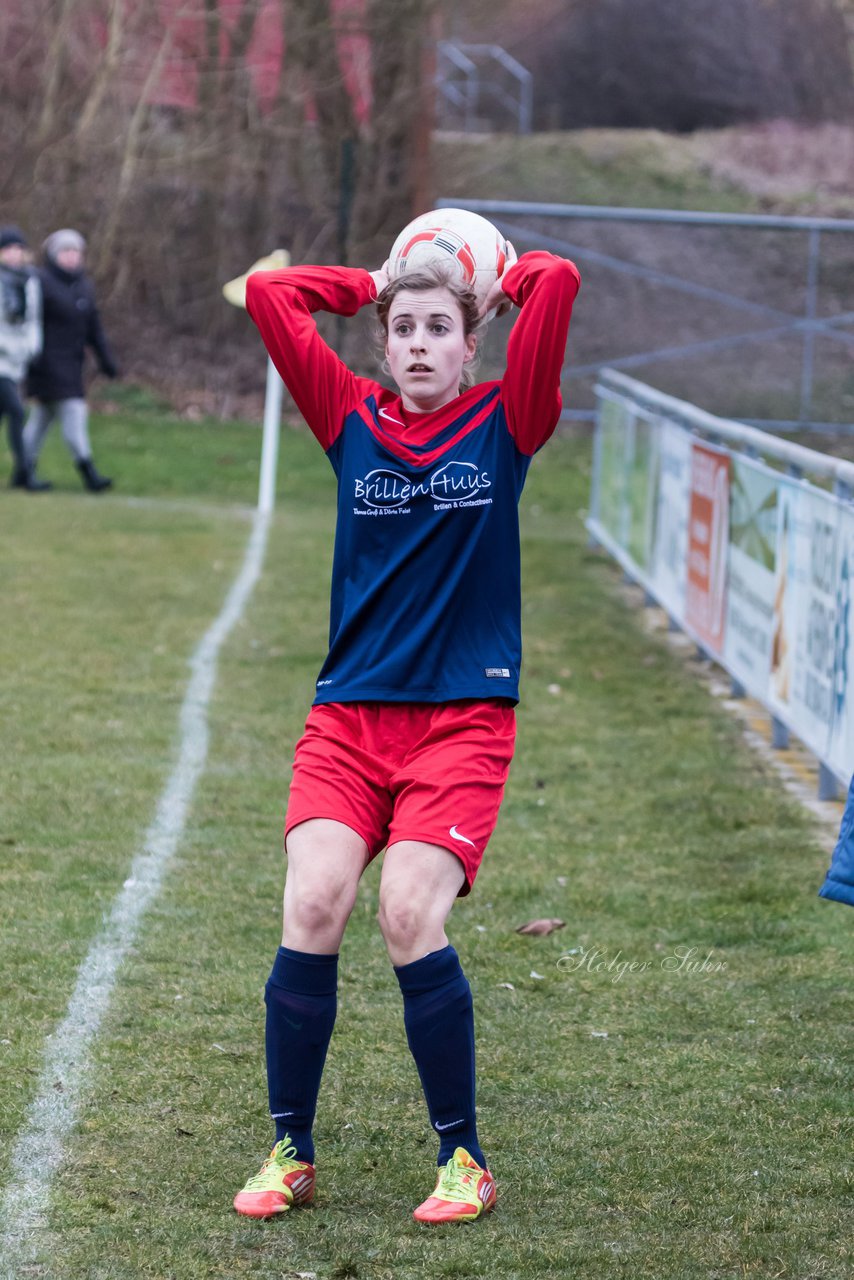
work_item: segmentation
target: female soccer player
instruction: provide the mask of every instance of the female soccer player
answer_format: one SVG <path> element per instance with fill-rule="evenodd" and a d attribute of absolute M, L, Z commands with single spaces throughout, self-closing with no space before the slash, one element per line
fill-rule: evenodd
<path fill-rule="evenodd" d="M 384 848 L 378 921 L 402 992 L 405 1028 L 439 1144 L 439 1176 L 434 1192 L 413 1213 L 418 1221 L 433 1223 L 474 1219 L 493 1207 L 496 1187 L 477 1139 L 472 994 L 444 926 L 455 899 L 470 891 L 498 813 L 513 750 L 521 650 L 518 503 L 531 458 L 553 433 L 560 411 L 560 374 L 579 275 L 573 263 L 542 252 L 524 254 L 497 280 L 483 306 L 445 268 L 407 274 L 389 283 L 385 268 L 378 271 L 310 266 L 250 275 L 246 306 L 296 404 L 330 460 L 338 480 L 338 516 L 332 576 L 330 646 L 295 760 L 285 825 L 287 864 L 282 942 L 266 987 L 266 1050 L 270 1109 L 277 1128 L 273 1152 L 233 1201 L 238 1213 L 264 1219 L 311 1200 L 315 1190 L 313 1123 L 321 1076 L 335 1018 L 338 950 L 365 866 Z M 320 310 L 347 317 L 375 302 L 384 331 L 387 364 L 398 391 L 352 373 L 320 337 L 311 315 Z M 509 338 L 506 372 L 501 380 L 471 386 L 470 368 L 486 312 L 508 301 L 522 309 Z"/>

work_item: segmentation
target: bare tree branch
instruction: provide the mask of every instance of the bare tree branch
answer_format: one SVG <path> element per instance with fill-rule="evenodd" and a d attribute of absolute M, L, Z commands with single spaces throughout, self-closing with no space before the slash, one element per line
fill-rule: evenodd
<path fill-rule="evenodd" d="M 96 267 L 102 271 L 107 270 L 112 258 L 122 219 L 139 163 L 142 141 L 143 128 L 153 90 L 160 78 L 164 64 L 172 43 L 171 31 L 167 28 L 164 32 L 142 87 L 128 125 L 114 198 L 111 202 L 106 222 L 101 229 L 96 252 Z"/>
<path fill-rule="evenodd" d="M 114 82 L 119 66 L 124 37 L 124 14 L 125 0 L 110 0 L 108 20 L 107 43 L 98 67 L 89 93 L 79 116 L 76 131 L 79 137 L 89 132 L 101 108 L 108 87 Z"/>
<path fill-rule="evenodd" d="M 65 71 L 67 50 L 69 45 L 69 37 L 75 10 L 75 0 L 58 0 L 56 6 L 57 16 L 51 34 L 46 53 L 44 64 L 46 71 L 43 89 L 42 106 L 36 137 L 42 142 L 52 133 L 57 114 L 60 89 Z"/>

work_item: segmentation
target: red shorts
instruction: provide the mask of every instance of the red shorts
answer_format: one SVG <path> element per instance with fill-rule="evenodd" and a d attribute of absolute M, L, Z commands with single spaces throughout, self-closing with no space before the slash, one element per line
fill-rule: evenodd
<path fill-rule="evenodd" d="M 366 841 L 371 859 L 388 845 L 405 840 L 421 841 L 450 849 L 462 862 L 466 879 L 459 896 L 469 894 L 496 821 L 514 748 L 516 725 L 513 705 L 498 700 L 464 700 L 445 703 L 404 703 L 374 702 L 321 704 L 311 707 L 303 736 L 297 744 L 284 834 L 308 819 L 325 818 L 345 823 Z"/>

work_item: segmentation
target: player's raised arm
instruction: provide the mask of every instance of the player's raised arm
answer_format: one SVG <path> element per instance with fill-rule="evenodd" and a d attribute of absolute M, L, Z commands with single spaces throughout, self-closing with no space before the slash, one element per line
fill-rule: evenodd
<path fill-rule="evenodd" d="M 508 339 L 507 366 L 502 382 L 502 397 L 509 429 L 522 453 L 531 455 L 547 441 L 557 425 L 561 408 L 560 379 L 573 304 L 580 286 L 580 276 L 574 263 L 546 252 L 537 251 L 525 254 L 509 267 L 490 292 L 484 310 L 500 304 L 502 297 L 521 309 Z"/>
<path fill-rule="evenodd" d="M 354 376 L 319 335 L 313 316 L 317 310 L 350 317 L 376 298 L 382 272 L 371 273 L 365 269 L 318 266 L 301 266 L 267 272 L 257 271 L 247 278 L 246 308 L 259 330 L 267 350 L 300 411 L 323 448 L 328 451 L 340 431 L 346 414 L 364 397 L 366 381 Z"/>

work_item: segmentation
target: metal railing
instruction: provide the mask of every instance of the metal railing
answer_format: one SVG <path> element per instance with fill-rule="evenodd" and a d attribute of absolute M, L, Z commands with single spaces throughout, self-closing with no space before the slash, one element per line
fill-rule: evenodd
<path fill-rule="evenodd" d="M 623 353 L 614 349 L 600 359 L 575 359 L 564 372 L 567 381 L 593 380 L 602 366 L 625 371 L 660 366 L 664 382 L 669 368 L 678 368 L 683 361 L 702 358 L 709 363 L 715 356 L 754 351 L 795 337 L 800 343 L 796 415 L 785 418 L 740 414 L 744 421 L 782 431 L 810 429 L 854 432 L 854 424 L 849 421 L 852 386 L 839 393 L 839 421 L 817 420 L 813 409 L 816 375 L 816 342 L 819 338 L 854 356 L 854 311 L 843 308 L 844 272 L 838 272 L 841 283 L 834 286 L 835 314 L 818 314 L 824 237 L 851 236 L 851 259 L 844 267 L 854 273 L 854 220 L 597 206 L 454 198 L 438 200 L 439 206 L 460 205 L 491 218 L 519 248 L 542 248 L 571 257 L 603 278 L 641 281 L 695 300 L 697 324 L 708 322 L 708 304 L 751 320 L 755 327 L 720 336 L 684 341 L 675 340 L 648 349 Z M 542 224 L 550 220 L 600 224 L 656 224 L 666 227 L 736 229 L 806 235 L 802 304 L 797 312 L 758 298 L 744 297 L 722 283 L 709 284 L 584 243 L 542 231 Z M 572 346 L 577 350 L 577 333 L 591 327 L 590 308 L 597 308 L 596 292 L 583 296 Z M 592 410 L 570 411 L 565 416 L 592 420 Z M 786 256 L 787 267 L 792 267 L 792 255 Z"/>
<path fill-rule="evenodd" d="M 441 98 L 451 109 L 455 123 L 466 132 L 473 132 L 491 105 L 497 105 L 502 116 L 515 121 L 517 133 L 530 133 L 532 125 L 533 76 L 525 67 L 498 45 L 486 44 L 464 44 L 440 40 L 437 44 L 437 64 L 436 85 Z"/>

